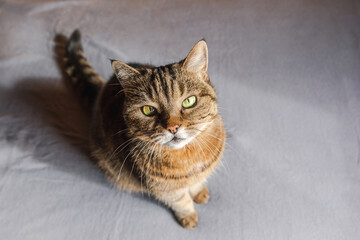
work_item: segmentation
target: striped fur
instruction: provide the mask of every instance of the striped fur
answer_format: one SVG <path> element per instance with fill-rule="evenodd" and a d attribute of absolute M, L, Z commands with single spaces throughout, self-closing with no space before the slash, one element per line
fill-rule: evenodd
<path fill-rule="evenodd" d="M 206 203 L 209 198 L 209 192 L 204 184 L 207 178 L 214 170 L 218 164 L 223 153 L 225 141 L 225 130 L 220 116 L 217 109 L 217 99 L 214 87 L 211 83 L 207 71 L 207 47 L 205 41 L 198 42 L 185 59 L 177 63 L 159 67 L 135 64 L 130 65 L 117 61 L 111 61 L 115 76 L 105 85 L 86 60 L 81 49 L 79 33 L 75 32 L 70 39 L 68 46 L 68 66 L 67 71 L 72 78 L 74 85 L 83 96 L 87 96 L 93 106 L 91 141 L 92 154 L 99 166 L 110 180 L 120 189 L 132 192 L 146 192 L 170 207 L 174 212 L 181 225 L 186 228 L 193 228 L 197 225 L 198 217 L 194 207 L 194 202 L 201 204 Z M 173 140 L 165 141 L 169 133 L 166 129 L 175 125 L 180 127 L 174 136 L 182 134 L 178 141 Z M 182 101 L 190 96 L 196 96 L 197 101 L 194 107 L 186 109 L 182 107 Z M 149 105 L 155 108 L 157 112 L 153 117 L 145 116 L 141 109 L 145 105 Z M 185 146 L 180 145 L 185 141 Z"/>

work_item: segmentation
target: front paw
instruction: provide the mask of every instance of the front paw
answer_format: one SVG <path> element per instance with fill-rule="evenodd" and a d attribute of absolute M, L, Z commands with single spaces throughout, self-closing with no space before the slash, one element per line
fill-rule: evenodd
<path fill-rule="evenodd" d="M 198 222 L 198 216 L 196 212 L 193 213 L 187 216 L 181 217 L 180 218 L 181 214 L 176 214 L 179 222 L 185 229 L 193 229 L 197 226 Z"/>
<path fill-rule="evenodd" d="M 204 186 L 202 190 L 193 198 L 193 201 L 197 203 L 198 204 L 204 204 L 208 202 L 209 198 L 209 192 L 206 186 Z"/>

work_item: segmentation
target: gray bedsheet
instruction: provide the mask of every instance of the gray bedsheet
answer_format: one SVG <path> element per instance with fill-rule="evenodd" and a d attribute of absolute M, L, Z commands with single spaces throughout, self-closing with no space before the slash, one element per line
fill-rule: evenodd
<path fill-rule="evenodd" d="M 360 240 L 360 63 L 360 1 L 259 0 L 225 1 L 136 1 L 56 1 L 38 0 L 4 1 L 0 1 L 0 239 L 52 239 L 223 239 L 280 240 L 284 239 L 315 240 Z M 199 214 L 199 226 L 194 230 L 184 230 L 176 222 L 170 211 L 147 196 L 133 195 L 117 191 L 88 158 L 86 134 L 89 120 L 73 95 L 64 87 L 60 70 L 54 57 L 55 37 L 58 33 L 68 35 L 77 27 L 83 34 L 85 52 L 95 69 L 107 79 L 112 73 L 108 58 L 131 62 L 149 63 L 159 65 L 177 61 L 185 56 L 199 39 L 206 38 L 209 48 L 209 74 L 217 89 L 221 111 L 228 131 L 228 142 L 222 165 L 208 182 L 211 198 L 208 204 L 196 207 Z"/>

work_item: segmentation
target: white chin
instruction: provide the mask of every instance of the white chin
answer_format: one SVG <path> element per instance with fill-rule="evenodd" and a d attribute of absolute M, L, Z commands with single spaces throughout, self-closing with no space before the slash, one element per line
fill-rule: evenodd
<path fill-rule="evenodd" d="M 191 140 L 191 138 L 187 138 L 189 139 L 185 139 L 174 141 L 170 141 L 164 144 L 166 146 L 176 150 L 176 149 L 180 149 L 186 146 Z"/>

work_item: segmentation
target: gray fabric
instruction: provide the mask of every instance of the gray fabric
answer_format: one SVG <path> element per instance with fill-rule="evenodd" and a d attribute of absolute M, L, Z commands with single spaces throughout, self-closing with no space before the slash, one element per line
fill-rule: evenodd
<path fill-rule="evenodd" d="M 360 61 L 359 57 L 360 17 L 360 1 L 251 0 L 233 1 L 139 1 L 34 1 L 2 1 L 0 7 L 0 239 L 7 239 L 248 239 L 351 240 L 360 239 L 360 159 L 359 154 L 360 108 Z M 228 142 L 223 164 L 209 180 L 211 198 L 208 204 L 196 207 L 199 214 L 199 226 L 192 231 L 182 229 L 176 222 L 171 212 L 160 204 L 146 196 L 131 195 L 117 191 L 89 159 L 86 152 L 87 119 L 76 100 L 63 86 L 59 69 L 53 56 L 54 38 L 56 33 L 70 34 L 77 27 L 83 34 L 85 53 L 101 75 L 108 78 L 112 73 L 108 58 L 159 65 L 177 61 L 184 57 L 198 40 L 205 37 L 209 47 L 209 74 L 217 89 L 221 112 L 228 130 Z"/>

